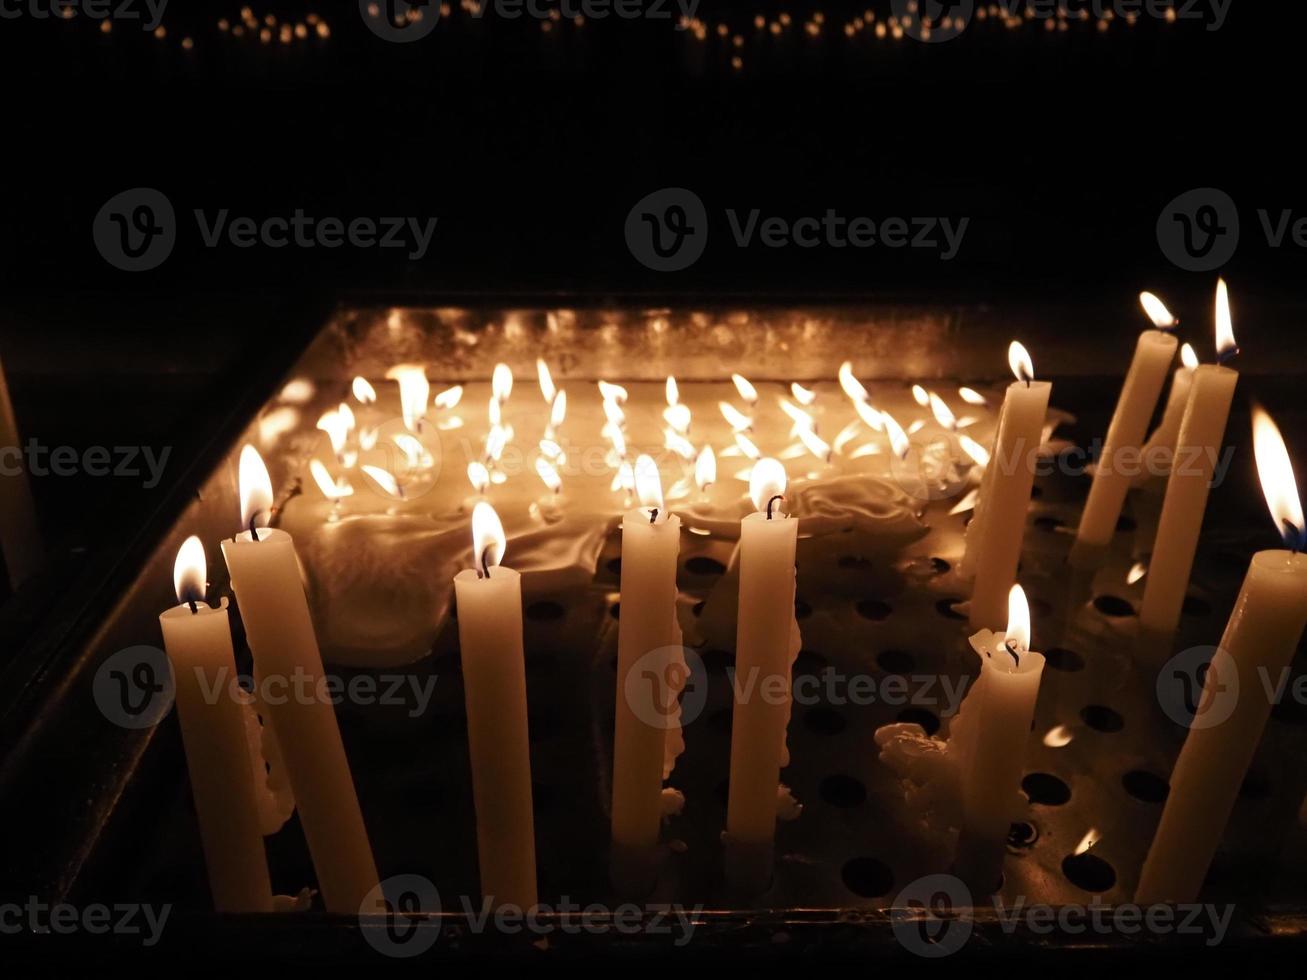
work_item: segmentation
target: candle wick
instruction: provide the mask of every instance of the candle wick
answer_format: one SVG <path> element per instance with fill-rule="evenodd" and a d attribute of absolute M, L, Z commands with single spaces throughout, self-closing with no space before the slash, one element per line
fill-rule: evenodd
<path fill-rule="evenodd" d="M 1005 648 L 1011 657 L 1013 658 L 1015 667 L 1019 669 L 1020 663 L 1020 658 L 1016 648 L 1015 641 L 1005 641 Z"/>
<path fill-rule="evenodd" d="M 488 545 L 482 552 L 481 557 L 481 564 L 484 575 L 479 575 L 479 577 L 489 578 L 490 576 L 488 561 L 488 556 L 492 547 Z"/>
<path fill-rule="evenodd" d="M 259 542 L 260 540 L 255 523 L 258 513 L 257 511 L 251 515 L 249 526 L 249 529 L 253 542 Z"/>
<path fill-rule="evenodd" d="M 1296 555 L 1301 550 L 1303 543 L 1303 531 L 1299 528 L 1290 520 L 1286 518 L 1282 520 L 1287 531 L 1286 540 L 1292 552 Z"/>
<path fill-rule="evenodd" d="M 655 507 L 650 508 L 650 525 L 655 524 L 659 513 L 659 508 Z"/>
<path fill-rule="evenodd" d="M 192 614 L 192 615 L 196 615 L 198 612 L 196 599 L 191 598 L 186 601 Z"/>
<path fill-rule="evenodd" d="M 784 500 L 784 494 L 775 494 L 768 500 L 766 508 L 766 519 L 770 521 L 774 518 L 772 512 L 775 501 L 780 500 Z"/>
<path fill-rule="evenodd" d="M 1218 364 L 1223 365 L 1241 353 L 1241 349 L 1237 346 L 1233 346 L 1223 351 L 1219 352 L 1217 356 Z"/>

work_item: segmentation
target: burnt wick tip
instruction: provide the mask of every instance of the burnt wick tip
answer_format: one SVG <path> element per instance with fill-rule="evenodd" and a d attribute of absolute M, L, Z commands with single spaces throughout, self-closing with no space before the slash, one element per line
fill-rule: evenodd
<path fill-rule="evenodd" d="M 784 494 L 776 494 L 768 500 L 766 508 L 766 520 L 773 520 L 773 506 L 777 500 L 784 500 Z"/>
<path fill-rule="evenodd" d="M 655 524 L 660 511 L 658 507 L 654 507 L 650 509 L 650 519 L 649 523 L 652 525 Z"/>

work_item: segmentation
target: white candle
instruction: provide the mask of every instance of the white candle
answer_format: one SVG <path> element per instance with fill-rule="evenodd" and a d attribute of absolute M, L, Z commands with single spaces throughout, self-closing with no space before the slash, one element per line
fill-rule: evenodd
<path fill-rule="evenodd" d="M 324 671 L 292 539 L 284 531 L 255 527 L 266 522 L 272 501 L 271 483 L 262 460 L 252 446 L 244 447 L 240 461 L 242 523 L 251 529 L 221 543 L 258 677 L 286 685 L 287 696 L 271 699 L 267 706 L 283 757 L 327 910 L 333 914 L 358 915 L 366 898 L 379 896 L 377 872 L 332 704 L 324 696 Z"/>
<path fill-rule="evenodd" d="M 206 563 L 203 546 L 198 537 L 189 537 L 178 552 L 174 572 L 175 591 L 181 604 L 160 615 L 160 626 L 174 676 L 175 698 L 210 886 L 216 910 L 225 913 L 271 912 L 273 900 L 257 807 L 254 777 L 245 731 L 245 707 L 231 695 L 237 676 L 225 600 L 216 610 L 205 603 Z"/>
<path fill-rule="evenodd" d="M 502 525 L 491 504 L 483 501 L 475 505 L 472 518 L 475 568 L 462 571 L 454 578 L 469 738 L 482 894 L 498 906 L 531 909 L 536 903 L 536 868 L 522 624 L 521 575 L 500 565 L 506 541 Z"/>
<path fill-rule="evenodd" d="M 625 895 L 646 894 L 656 879 L 655 851 L 661 818 L 661 786 L 668 773 L 667 746 L 673 731 L 666 722 L 676 698 L 674 661 L 682 639 L 676 616 L 676 580 L 681 521 L 664 508 L 659 473 L 650 456 L 639 456 L 633 473 L 641 505 L 623 516 L 612 811 L 612 865 L 610 871 L 614 883 Z"/>
<path fill-rule="evenodd" d="M 23 471 L 14 475 L 0 476 L 0 551 L 4 560 L 10 589 L 16 591 L 38 567 L 43 557 L 43 548 L 38 526 L 26 467 L 19 463 Z M 3 363 L 0 363 L 0 449 L 14 449 L 21 458 L 22 442 L 10 398 Z"/>
<path fill-rule="evenodd" d="M 1007 621 L 1009 592 L 1015 580 L 1022 547 L 1039 448 L 1052 386 L 1048 382 L 1033 382 L 1033 366 L 1023 346 L 1014 342 L 1010 350 L 1010 361 L 1018 380 L 1009 386 L 994 443 L 994 450 L 982 481 L 982 492 L 988 490 L 988 496 L 980 501 L 972 521 L 981 525 L 967 537 L 968 558 L 965 565 L 975 578 L 969 617 L 973 628 L 998 629 Z"/>
<path fill-rule="evenodd" d="M 1169 368 L 1174 359 L 1178 342 L 1174 336 L 1161 330 L 1149 330 L 1140 334 L 1134 356 L 1104 441 L 1070 558 L 1073 567 L 1092 568 L 1098 564 L 1114 533 L 1133 475 L 1133 457 L 1141 447 Z"/>
<path fill-rule="evenodd" d="M 794 608 L 795 566 L 798 520 L 781 513 L 786 484 L 785 468 L 774 459 L 761 459 L 751 468 L 750 493 L 757 512 L 744 518 L 740 529 L 735 691 L 727 817 L 726 870 L 728 884 L 739 893 L 756 894 L 766 889 L 771 879 L 780 768 L 788 762 L 786 731 L 790 715 L 791 665 L 797 652 Z"/>
<path fill-rule="evenodd" d="M 1180 428 L 1188 402 L 1195 370 L 1199 365 L 1198 357 L 1192 346 L 1186 343 L 1180 349 L 1181 365 L 1174 371 L 1162 420 L 1147 441 L 1141 454 L 1145 469 L 1134 479 L 1134 486 L 1165 486 L 1165 478 L 1169 473 L 1178 440 Z"/>
<path fill-rule="evenodd" d="M 1288 454 L 1278 430 L 1265 411 L 1254 409 L 1254 440 L 1258 469 L 1271 513 L 1292 550 L 1268 550 L 1254 555 L 1216 655 L 1207 671 L 1201 701 L 1203 713 L 1195 717 L 1171 776 L 1169 794 L 1159 826 L 1141 873 L 1135 901 L 1142 905 L 1163 902 L 1189 903 L 1196 899 L 1262 735 L 1272 705 L 1264 685 L 1277 683 L 1289 665 L 1307 624 L 1307 556 L 1299 553 L 1304 544 L 1303 512 Z"/>
<path fill-rule="evenodd" d="M 1170 641 L 1178 625 L 1201 529 L 1217 456 L 1220 451 L 1239 373 L 1218 365 L 1202 365 L 1195 370 L 1191 390 L 1177 442 L 1176 459 L 1169 478 L 1149 568 L 1140 615 L 1141 643 L 1159 665 L 1169 653 Z M 1218 283 L 1216 309 L 1217 350 L 1223 359 L 1237 350 L 1232 331 L 1227 288 L 1223 280 Z"/>
<path fill-rule="evenodd" d="M 992 893 L 1000 882 L 1008 832 L 1020 806 L 1020 783 L 1044 661 L 1042 654 L 1030 652 L 1030 625 L 1028 604 L 1020 585 L 1011 587 L 1007 632 L 990 636 L 979 634 L 972 641 L 983 643 L 981 683 L 974 687 L 965 705 L 971 733 L 967 745 L 970 758 L 962 777 L 963 818 L 954 870 L 978 896 Z M 978 718 L 970 717 L 975 699 Z"/>

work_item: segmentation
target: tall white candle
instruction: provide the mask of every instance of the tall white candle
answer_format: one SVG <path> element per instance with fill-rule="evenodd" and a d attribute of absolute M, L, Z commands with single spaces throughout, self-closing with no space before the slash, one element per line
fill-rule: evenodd
<path fill-rule="evenodd" d="M 506 540 L 500 519 L 488 501 L 475 504 L 472 517 L 473 555 L 477 568 L 461 571 L 454 580 L 467 714 L 482 894 L 499 906 L 531 909 L 537 901 L 535 851 L 524 660 L 520 574 L 500 565 Z"/>
<path fill-rule="evenodd" d="M 661 787 L 670 770 L 668 754 L 669 739 L 680 739 L 679 727 L 671 728 L 667 721 L 676 704 L 675 664 L 682 639 L 676 616 L 676 580 L 681 520 L 665 510 L 657 466 L 649 456 L 638 457 L 633 473 L 641 506 L 623 516 L 613 782 L 611 878 L 620 891 L 629 895 L 643 894 L 652 888 L 656 875 L 655 854 L 661 818 Z"/>
<path fill-rule="evenodd" d="M 189 537 L 178 552 L 174 572 L 175 591 L 181 604 L 160 615 L 160 626 L 174 676 L 175 698 L 211 891 L 217 911 L 229 913 L 272 912 L 273 900 L 257 807 L 254 774 L 247 744 L 243 705 L 230 695 L 237 676 L 225 599 L 216 610 L 205 603 L 206 563 L 203 545 L 197 537 Z"/>
<path fill-rule="evenodd" d="M 1238 373 L 1221 365 L 1202 365 L 1195 370 L 1188 401 L 1178 438 L 1175 462 L 1170 474 L 1149 568 L 1140 615 L 1141 643 L 1159 666 L 1169 653 L 1170 640 L 1178 625 L 1202 525 L 1217 457 L 1221 450 Z M 1227 290 L 1223 280 L 1218 283 L 1216 307 L 1217 350 L 1223 359 L 1237 350 L 1232 329 Z"/>
<path fill-rule="evenodd" d="M 750 493 L 757 512 L 744 518 L 740 531 L 735 690 L 727 816 L 726 871 L 728 884 L 739 893 L 756 894 L 766 889 L 771 879 L 780 768 L 787 763 L 786 732 L 791 710 L 791 665 L 796 653 L 797 627 L 794 614 L 795 566 L 798 520 L 782 513 L 787 474 L 775 459 L 761 459 L 751 468 Z"/>
<path fill-rule="evenodd" d="M 969 557 L 966 565 L 975 577 L 969 617 L 973 628 L 997 629 L 1003 626 L 1008 616 L 1008 594 L 1016 579 L 1036 465 L 1052 384 L 1033 381 L 1033 365 L 1024 347 L 1014 341 L 1008 356 L 1018 380 L 1008 387 L 994 448 L 981 486 L 988 488 L 988 497 L 972 519 L 981 526 L 966 539 Z"/>
<path fill-rule="evenodd" d="M 251 446 L 244 447 L 240 461 L 242 523 L 251 529 L 221 543 L 258 677 L 286 685 L 287 696 L 269 700 L 268 709 L 283 757 L 327 910 L 334 914 L 359 915 L 365 900 L 376 901 L 380 893 L 376 868 L 332 704 L 323 695 L 326 680 L 293 542 L 287 533 L 256 525 L 266 522 L 272 502 L 271 482 L 260 456 Z"/>
<path fill-rule="evenodd" d="M 1139 335 L 1135 353 L 1104 441 L 1070 557 L 1072 566 L 1085 569 L 1096 567 L 1112 538 L 1135 470 L 1135 457 L 1143 443 L 1149 423 L 1176 352 L 1178 342 L 1174 336 L 1161 330 L 1148 330 Z"/>
<path fill-rule="evenodd" d="M 1170 791 L 1155 838 L 1143 866 L 1135 900 L 1139 904 L 1194 901 L 1206 876 L 1272 708 L 1264 685 L 1277 683 L 1290 663 L 1307 624 L 1307 556 L 1298 552 L 1304 547 L 1303 512 L 1289 458 L 1278 429 L 1264 411 L 1254 411 L 1254 440 L 1258 469 L 1271 513 L 1291 549 L 1262 551 L 1254 555 L 1216 655 L 1207 671 L 1201 702 L 1204 711 L 1194 719 L 1170 779 Z"/>
<path fill-rule="evenodd" d="M 966 708 L 970 730 L 967 748 L 970 758 L 962 777 L 963 818 L 954 870 L 976 895 L 988 895 L 999 885 L 1008 834 L 1020 803 L 1020 785 L 1033 715 L 1044 664 L 1043 655 L 1029 651 L 1031 633 L 1028 604 L 1019 584 L 1010 589 L 1008 627 L 1003 634 L 977 634 L 972 641 L 981 646 L 982 679 L 967 698 Z M 970 716 L 976 698 L 978 715 L 973 721 Z"/>
<path fill-rule="evenodd" d="M 1164 490 L 1178 441 L 1180 428 L 1187 407 L 1195 370 L 1199 365 L 1198 357 L 1192 346 L 1186 343 L 1180 347 L 1181 364 L 1174 371 L 1162 419 L 1145 444 L 1140 455 L 1145 465 L 1134 481 L 1136 487 L 1160 486 Z"/>

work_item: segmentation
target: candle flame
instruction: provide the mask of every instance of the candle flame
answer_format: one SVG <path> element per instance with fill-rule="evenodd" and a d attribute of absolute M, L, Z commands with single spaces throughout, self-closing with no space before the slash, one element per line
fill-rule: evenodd
<path fill-rule="evenodd" d="M 175 560 L 173 577 L 176 596 L 180 603 L 203 602 L 205 597 L 207 567 L 205 551 L 201 539 L 197 536 L 192 535 L 185 540 L 180 547 Z"/>
<path fill-rule="evenodd" d="M 719 409 L 722 415 L 731 426 L 733 431 L 737 433 L 749 430 L 752 426 L 752 419 L 742 413 L 726 401 L 719 401 Z"/>
<path fill-rule="evenodd" d="M 1126 583 L 1130 585 L 1136 584 L 1146 576 L 1147 572 L 1147 565 L 1143 562 L 1137 560 L 1126 574 Z"/>
<path fill-rule="evenodd" d="M 1048 747 L 1055 748 L 1060 748 L 1070 744 L 1074 737 L 1070 729 L 1064 725 L 1058 725 L 1048 731 L 1043 738 L 1043 744 Z"/>
<path fill-rule="evenodd" d="M 392 440 L 404 455 L 406 464 L 410 470 L 417 468 L 430 459 L 421 442 L 409 433 L 397 433 L 392 436 Z"/>
<path fill-rule="evenodd" d="M 933 392 L 929 392 L 928 400 L 935 419 L 940 426 L 951 431 L 957 427 L 957 420 L 954 414 L 944 401 Z"/>
<path fill-rule="evenodd" d="M 541 439 L 538 445 L 541 453 L 552 462 L 561 465 L 566 462 L 566 457 L 563 448 L 556 442 L 550 439 Z"/>
<path fill-rule="evenodd" d="M 677 405 L 679 401 L 679 388 L 675 378 L 669 375 L 666 380 L 665 386 L 666 400 L 669 407 Z"/>
<path fill-rule="evenodd" d="M 474 506 L 471 523 L 473 542 L 473 558 L 478 568 L 488 569 L 500 565 L 506 549 L 506 538 L 500 518 L 492 505 L 486 501 L 478 501 Z"/>
<path fill-rule="evenodd" d="M 339 455 L 344 449 L 349 429 L 345 419 L 338 410 L 332 409 L 324 413 L 317 421 L 316 428 L 326 433 L 329 439 L 333 452 Z"/>
<path fill-rule="evenodd" d="M 355 399 L 362 404 L 368 405 L 376 403 L 377 395 L 374 387 L 367 379 L 361 376 L 358 376 L 353 379 L 351 387 L 352 393 Z"/>
<path fill-rule="evenodd" d="M 735 433 L 735 441 L 737 446 L 746 457 L 752 460 L 758 460 L 761 454 L 755 443 L 742 432 Z"/>
<path fill-rule="evenodd" d="M 778 405 L 795 424 L 796 428 L 815 429 L 815 423 L 811 414 L 795 405 L 781 396 L 778 400 Z"/>
<path fill-rule="evenodd" d="M 982 406 L 987 404 L 987 400 L 985 396 L 976 390 L 969 387 L 959 387 L 958 394 L 963 401 L 971 405 Z"/>
<path fill-rule="evenodd" d="M 478 461 L 472 461 L 467 468 L 467 476 L 476 494 L 483 494 L 488 488 L 491 481 L 490 474 L 485 465 Z"/>
<path fill-rule="evenodd" d="M 627 401 L 628 397 L 628 392 L 624 387 L 601 380 L 598 380 L 598 386 L 603 400 L 623 403 Z"/>
<path fill-rule="evenodd" d="M 756 461 L 752 468 L 750 479 L 750 496 L 756 511 L 767 514 L 769 507 L 769 503 L 776 496 L 784 497 L 787 486 L 787 476 L 783 465 L 775 458 L 764 458 Z M 772 506 L 772 513 L 777 514 L 777 508 Z"/>
<path fill-rule="evenodd" d="M 546 403 L 552 404 L 557 393 L 556 387 L 547 364 L 542 358 L 537 358 L 536 365 L 539 385 L 542 396 Z"/>
<path fill-rule="evenodd" d="M 758 394 L 755 387 L 746 379 L 738 373 L 733 373 L 731 377 L 734 384 L 741 397 L 752 406 L 758 400 Z"/>
<path fill-rule="evenodd" d="M 910 439 L 899 423 L 887 412 L 881 412 L 881 417 L 888 435 L 892 451 L 902 460 L 907 458 L 910 450 Z"/>
<path fill-rule="evenodd" d="M 502 404 L 497 398 L 493 397 L 488 401 L 488 421 L 491 428 L 499 427 L 502 423 Z"/>
<path fill-rule="evenodd" d="M 456 406 L 459 402 L 463 394 L 463 386 L 457 385 L 446 389 L 436 395 L 433 401 L 436 407 L 443 410 L 447 410 Z"/>
<path fill-rule="evenodd" d="M 791 383 L 791 392 L 796 402 L 804 406 L 810 406 L 815 401 L 816 395 L 815 391 L 804 387 L 797 382 Z"/>
<path fill-rule="evenodd" d="M 501 362 L 494 366 L 492 374 L 492 393 L 494 398 L 501 403 L 507 401 L 511 394 L 513 383 L 512 371 L 507 364 Z"/>
<path fill-rule="evenodd" d="M 1078 856 L 1086 853 L 1100 841 L 1099 832 L 1092 827 L 1084 836 L 1074 851 L 1074 855 Z"/>
<path fill-rule="evenodd" d="M 402 499 L 403 495 L 402 489 L 396 477 L 386 469 L 371 465 L 364 465 L 360 468 L 385 491 L 391 497 Z"/>
<path fill-rule="evenodd" d="M 664 419 L 673 430 L 682 435 L 687 432 L 691 421 L 691 411 L 687 404 L 675 403 L 667 406 L 663 412 Z"/>
<path fill-rule="evenodd" d="M 561 426 L 566 417 L 567 405 L 567 396 L 565 390 L 559 390 L 553 400 L 552 404 L 549 424 L 551 428 L 557 428 Z"/>
<path fill-rule="evenodd" d="M 692 443 L 673 429 L 668 428 L 665 432 L 664 447 L 674 452 L 686 461 L 695 457 L 695 452 Z"/>
<path fill-rule="evenodd" d="M 1031 627 L 1029 605 L 1023 588 L 1018 584 L 1012 587 L 1009 593 L 1009 615 L 1005 638 L 1005 647 L 1019 655 L 1029 651 L 1031 639 Z"/>
<path fill-rule="evenodd" d="M 656 463 L 650 456 L 642 454 L 636 460 L 633 473 L 636 492 L 642 506 L 649 509 L 656 508 L 659 512 L 663 511 L 664 505 L 660 474 Z"/>
<path fill-rule="evenodd" d="M 1259 405 L 1253 405 L 1253 426 L 1254 454 L 1263 491 L 1269 510 L 1288 547 L 1295 551 L 1303 549 L 1305 538 L 1304 513 L 1291 460 L 1281 433 L 1271 416 Z"/>
<path fill-rule="evenodd" d="M 839 382 L 846 395 L 856 402 L 869 400 L 869 394 L 866 388 L 854 377 L 851 361 L 846 361 L 841 364 L 838 372 Z"/>
<path fill-rule="evenodd" d="M 959 443 L 961 447 L 977 466 L 984 467 L 990 463 L 991 453 L 983 446 L 969 436 L 963 434 L 958 436 Z"/>
<path fill-rule="evenodd" d="M 706 444 L 699 453 L 695 465 L 695 478 L 696 484 L 701 491 L 705 491 L 716 482 L 717 474 L 716 458 L 711 446 Z"/>
<path fill-rule="evenodd" d="M 423 367 L 415 364 L 399 364 L 387 371 L 386 378 L 397 382 L 399 387 L 401 408 L 405 426 L 411 430 L 416 430 L 425 415 L 430 391 L 430 386 Z"/>
<path fill-rule="evenodd" d="M 930 403 L 930 394 L 919 384 L 914 384 L 911 389 L 914 400 L 919 406 L 924 407 Z"/>
<path fill-rule="evenodd" d="M 1224 279 L 1218 279 L 1215 306 L 1215 324 L 1216 346 L 1218 360 L 1222 362 L 1240 352 L 1234 335 L 1229 298 L 1228 287 Z"/>
<path fill-rule="evenodd" d="M 489 461 L 499 461 L 507 441 L 507 430 L 501 426 L 495 426 L 490 429 L 485 442 L 485 458 Z"/>
<path fill-rule="evenodd" d="M 1029 353 L 1019 341 L 1012 341 L 1009 348 L 1009 365 L 1017 379 L 1028 384 L 1033 380 L 1034 376 L 1033 364 Z"/>
<path fill-rule="evenodd" d="M 622 490 L 629 494 L 634 491 L 635 487 L 634 473 L 630 463 L 624 459 L 618 467 L 610 486 L 611 491 Z"/>
<path fill-rule="evenodd" d="M 1179 320 L 1173 316 L 1160 298 L 1148 291 L 1140 292 L 1139 299 L 1145 312 L 1156 328 L 1165 330 L 1174 328 L 1179 324 Z"/>
<path fill-rule="evenodd" d="M 608 425 L 616 427 L 620 427 L 625 422 L 625 413 L 618 402 L 614 400 L 603 400 L 602 407 Z"/>
<path fill-rule="evenodd" d="M 536 458 L 535 466 L 537 473 L 548 488 L 556 494 L 561 490 L 562 483 L 561 478 L 553 465 L 542 455 Z"/>
<path fill-rule="evenodd" d="M 333 479 L 325 465 L 318 458 L 312 458 L 309 464 L 310 473 L 323 496 L 334 503 L 353 494 L 353 487 L 343 478 L 339 480 Z"/>
<path fill-rule="evenodd" d="M 874 408 L 868 401 L 860 400 L 853 400 L 855 410 L 862 422 L 875 431 L 882 433 L 885 429 L 885 414 Z"/>
<path fill-rule="evenodd" d="M 948 512 L 951 517 L 974 509 L 979 495 L 979 488 L 973 488 Z"/>
<path fill-rule="evenodd" d="M 796 430 L 798 438 L 813 455 L 824 462 L 830 463 L 832 447 L 817 435 L 811 428 L 800 426 Z"/>
<path fill-rule="evenodd" d="M 267 526 L 270 518 L 273 499 L 272 483 L 266 466 L 257 450 L 252 445 L 244 445 L 239 458 L 238 476 L 242 528 Z"/>
<path fill-rule="evenodd" d="M 1192 370 L 1197 368 L 1200 363 L 1198 356 L 1191 344 L 1186 343 L 1181 346 L 1180 356 L 1182 364 L 1186 369 Z"/>

